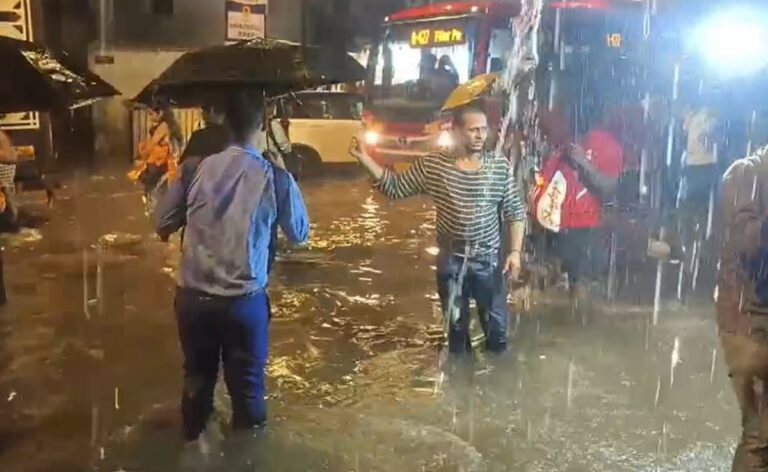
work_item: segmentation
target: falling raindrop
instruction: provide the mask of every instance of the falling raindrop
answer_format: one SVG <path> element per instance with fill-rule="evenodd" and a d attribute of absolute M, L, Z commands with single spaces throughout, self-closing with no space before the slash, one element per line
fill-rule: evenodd
<path fill-rule="evenodd" d="M 470 444 L 474 443 L 475 420 L 474 409 L 475 409 L 474 404 L 475 404 L 474 400 L 474 396 L 470 396 L 469 413 L 469 424 L 468 441 Z"/>
<path fill-rule="evenodd" d="M 680 63 L 676 63 L 674 67 L 673 84 L 672 100 L 677 101 L 679 97 L 679 92 L 680 76 L 681 68 Z"/>
<path fill-rule="evenodd" d="M 114 390 L 114 408 L 115 410 L 119 410 L 120 409 L 119 396 L 119 388 L 116 387 Z"/>
<path fill-rule="evenodd" d="M 617 237 L 615 232 L 611 232 L 610 256 L 609 261 L 609 270 L 607 286 L 607 297 L 609 302 L 613 302 L 616 288 L 617 254 Z"/>
<path fill-rule="evenodd" d="M 647 40 L 650 36 L 651 30 L 651 0 L 647 0 L 646 7 L 643 20 L 643 38 Z"/>
<path fill-rule="evenodd" d="M 664 422 L 662 428 L 661 435 L 659 440 L 658 451 L 658 456 L 666 456 L 668 452 L 668 442 L 669 430 L 668 426 L 666 422 Z"/>
<path fill-rule="evenodd" d="M 562 24 L 562 9 L 557 9 L 555 13 L 555 26 L 553 44 L 556 53 L 559 53 L 562 46 L 561 40 Z"/>
<path fill-rule="evenodd" d="M 670 368 L 670 389 L 673 386 L 675 377 L 674 378 L 675 370 L 676 366 L 680 363 L 680 341 L 679 337 L 675 337 L 675 338 L 671 355 Z"/>
<path fill-rule="evenodd" d="M 566 405 L 567 409 L 570 409 L 572 405 L 573 395 L 573 386 L 575 370 L 575 365 L 573 360 L 571 359 L 568 367 L 567 382 Z"/>
<path fill-rule="evenodd" d="M 656 279 L 655 283 L 654 296 L 654 302 L 652 319 L 652 323 L 654 326 L 658 325 L 660 309 L 661 309 L 661 286 L 663 274 L 663 261 L 659 260 L 657 264 Z"/>
<path fill-rule="evenodd" d="M 657 383 L 654 400 L 654 408 L 658 408 L 660 400 L 661 388 L 661 376 L 659 375 L 657 379 Z"/>
<path fill-rule="evenodd" d="M 650 323 L 646 320 L 645 326 L 644 341 L 644 347 L 645 351 L 649 351 L 650 331 Z"/>
<path fill-rule="evenodd" d="M 441 391 L 442 393 L 442 388 L 445 378 L 445 373 L 441 370 L 437 377 L 434 388 L 434 395 L 437 396 Z M 441 365 L 438 367 L 441 368 L 443 363 L 440 363 Z"/>
<path fill-rule="evenodd" d="M 89 321 L 91 318 L 89 300 L 88 275 L 88 257 L 87 250 L 84 249 L 82 255 L 83 291 L 83 306 L 84 314 Z"/>
<path fill-rule="evenodd" d="M 706 240 L 710 240 L 712 235 L 713 229 L 714 213 L 716 198 L 715 194 L 715 190 L 716 186 L 711 186 L 708 207 L 708 213 L 706 231 Z"/>
<path fill-rule="evenodd" d="M 751 200 L 754 201 L 756 197 L 757 193 L 757 177 L 755 176 L 753 180 L 753 183 L 751 196 Z"/>
<path fill-rule="evenodd" d="M 104 311 L 103 290 L 103 263 L 101 255 L 101 248 L 100 244 L 97 248 L 96 258 L 97 258 L 96 286 L 96 296 L 98 304 L 98 315 L 102 315 Z"/>
<path fill-rule="evenodd" d="M 710 383 L 714 383 L 714 378 L 716 367 L 717 352 L 717 348 L 715 347 L 712 352 L 711 364 L 710 371 Z"/>
<path fill-rule="evenodd" d="M 92 404 L 91 409 L 91 446 L 95 447 L 98 437 L 99 412 L 98 406 L 96 404 Z"/>
<path fill-rule="evenodd" d="M 701 242 L 697 239 L 694 243 L 692 253 L 693 253 L 692 264 L 693 268 L 691 278 L 691 289 L 694 293 L 696 290 L 700 265 L 701 249 Z"/>

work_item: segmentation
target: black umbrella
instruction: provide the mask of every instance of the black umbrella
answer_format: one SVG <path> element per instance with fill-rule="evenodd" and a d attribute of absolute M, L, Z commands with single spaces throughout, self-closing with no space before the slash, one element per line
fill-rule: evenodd
<path fill-rule="evenodd" d="M 263 89 L 266 96 L 274 96 L 326 85 L 364 80 L 366 73 L 365 68 L 346 52 L 313 46 L 305 46 L 285 41 L 266 39 L 258 39 L 212 47 L 184 54 L 141 92 L 134 101 L 150 106 L 158 99 L 165 99 L 178 106 L 192 106 L 206 103 L 233 89 L 252 88 Z"/>
<path fill-rule="evenodd" d="M 0 36 L 0 108 L 0 112 L 45 111 L 61 108 L 72 108 L 88 104 L 99 98 L 120 95 L 117 90 L 90 70 L 76 66 L 66 53 L 53 51 L 39 44 Z"/>

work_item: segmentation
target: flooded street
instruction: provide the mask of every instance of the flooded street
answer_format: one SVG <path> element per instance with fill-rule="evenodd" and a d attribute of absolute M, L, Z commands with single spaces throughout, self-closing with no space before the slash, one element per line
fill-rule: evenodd
<path fill-rule="evenodd" d="M 375 195 L 365 177 L 353 175 L 301 183 L 313 223 L 309 247 L 281 252 L 270 289 L 274 311 L 268 379 L 270 426 L 265 436 L 244 448 L 220 439 L 227 435 L 228 400 L 223 389 L 217 395 L 219 413 L 211 431 L 215 451 L 207 470 L 312 471 L 727 471 L 738 431 L 738 412 L 718 348 L 712 305 L 663 311 L 658 327 L 648 325 L 652 307 L 585 307 L 576 315 L 555 297 L 534 299 L 531 310 L 515 320 L 510 352 L 498 358 L 479 353 L 471 360 L 441 362 L 436 336 L 440 331 L 433 272 L 434 220 L 426 199 L 392 203 Z M 83 180 L 70 184 L 39 238 L 29 234 L 6 239 L 5 266 L 10 303 L 0 317 L 0 471 L 177 471 L 182 449 L 178 403 L 181 386 L 181 361 L 172 307 L 173 275 L 178 263 L 178 239 L 167 245 L 156 240 L 143 213 L 138 191 L 118 177 Z"/>

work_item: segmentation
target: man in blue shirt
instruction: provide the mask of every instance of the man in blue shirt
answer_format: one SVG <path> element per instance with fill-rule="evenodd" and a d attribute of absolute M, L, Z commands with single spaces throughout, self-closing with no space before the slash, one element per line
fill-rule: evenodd
<path fill-rule="evenodd" d="M 201 161 L 185 161 L 180 168 L 181 177 L 172 182 L 156 210 L 154 221 L 157 233 L 163 238 L 185 227 L 175 308 L 184 360 L 185 379 L 182 406 L 185 440 L 198 441 L 213 410 L 213 398 L 219 363 L 223 361 L 225 378 L 232 401 L 234 429 L 260 428 L 266 421 L 264 369 L 267 361 L 269 309 L 267 292 L 270 240 L 275 227 L 279 226 L 290 241 L 298 243 L 307 241 L 309 229 L 307 212 L 298 185 L 285 169 L 266 160 L 253 145 L 259 138 L 264 110 L 255 94 L 241 93 L 227 99 L 224 108 L 226 126 L 234 143 L 221 153 L 210 156 Z"/>

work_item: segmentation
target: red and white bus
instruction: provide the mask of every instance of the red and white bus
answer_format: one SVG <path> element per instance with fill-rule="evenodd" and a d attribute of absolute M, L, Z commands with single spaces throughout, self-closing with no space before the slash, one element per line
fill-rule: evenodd
<path fill-rule="evenodd" d="M 445 100 L 455 86 L 479 74 L 500 71 L 514 42 L 511 20 L 520 14 L 521 6 L 518 0 L 498 1 L 471 1 L 438 3 L 399 11 L 386 18 L 381 35 L 369 58 L 365 109 L 363 118 L 366 129 L 365 145 L 369 154 L 382 164 L 398 167 L 429 151 L 437 149 L 449 140 L 440 110 Z M 637 14 L 642 2 L 635 0 L 552 0 L 546 2 L 545 22 L 550 34 L 542 34 L 551 44 L 554 36 L 564 43 L 560 52 L 566 56 L 552 58 L 553 52 L 552 44 L 542 50 L 542 60 L 568 70 L 571 62 L 583 63 L 579 56 L 590 55 L 599 60 L 589 61 L 592 72 L 614 76 L 623 63 L 616 57 L 625 55 L 642 28 L 642 15 Z M 562 23 L 560 34 L 554 33 L 556 23 Z M 606 47 L 615 54 L 606 54 Z M 618 77 L 614 82 L 620 86 Z"/>
<path fill-rule="evenodd" d="M 369 61 L 369 77 L 366 86 L 366 106 L 363 118 L 366 126 L 365 144 L 369 153 L 382 164 L 391 165 L 407 163 L 417 156 L 438 147 L 444 136 L 440 131 L 440 110 L 446 98 L 456 86 L 479 74 L 501 70 L 507 52 L 512 48 L 514 40 L 510 20 L 521 12 L 520 2 L 480 1 L 438 3 L 399 11 L 386 18 L 378 43 L 374 45 Z"/>

